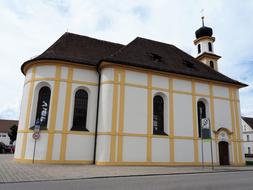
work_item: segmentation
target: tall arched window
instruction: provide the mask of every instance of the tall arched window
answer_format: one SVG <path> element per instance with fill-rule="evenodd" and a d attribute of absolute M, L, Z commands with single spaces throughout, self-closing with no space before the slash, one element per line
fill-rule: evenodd
<path fill-rule="evenodd" d="M 88 94 L 85 90 L 81 89 L 77 91 L 75 95 L 74 112 L 73 121 L 73 125 L 71 130 L 80 131 L 88 131 L 86 127 L 87 114 L 88 102 Z"/>
<path fill-rule="evenodd" d="M 214 64 L 213 61 L 210 61 L 210 67 L 213 68 L 214 68 Z"/>
<path fill-rule="evenodd" d="M 48 118 L 49 112 L 50 101 L 51 91 L 49 87 L 45 86 L 39 90 L 39 92 L 37 106 L 36 116 L 36 120 L 40 119 L 40 123 L 41 129 L 46 129 L 47 127 Z"/>
<path fill-rule="evenodd" d="M 201 128 L 201 119 L 206 118 L 206 107 L 204 102 L 202 101 L 198 101 L 197 105 L 198 119 L 198 125 L 199 137 L 201 137 L 203 133 L 202 129 Z"/>
<path fill-rule="evenodd" d="M 198 53 L 201 53 L 201 47 L 199 43 L 198 46 Z"/>
<path fill-rule="evenodd" d="M 208 48 L 211 53 L 212 51 L 212 46 L 211 42 L 208 42 Z"/>
<path fill-rule="evenodd" d="M 164 131 L 164 101 L 162 97 L 158 95 L 156 95 L 153 99 L 153 134 L 160 135 L 166 135 L 166 133 Z"/>

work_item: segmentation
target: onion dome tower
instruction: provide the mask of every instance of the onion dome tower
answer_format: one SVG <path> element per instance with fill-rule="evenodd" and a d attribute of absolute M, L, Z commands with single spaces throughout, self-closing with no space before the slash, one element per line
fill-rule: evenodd
<path fill-rule="evenodd" d="M 198 54 L 197 55 L 196 59 L 197 59 L 205 64 L 218 71 L 218 59 L 222 57 L 220 56 L 215 54 L 214 51 L 213 44 L 215 40 L 215 37 L 211 36 L 213 35 L 213 29 L 204 25 L 204 16 L 201 17 L 202 21 L 202 27 L 199 28 L 195 33 L 196 38 L 194 41 L 195 46 L 196 44 Z"/>

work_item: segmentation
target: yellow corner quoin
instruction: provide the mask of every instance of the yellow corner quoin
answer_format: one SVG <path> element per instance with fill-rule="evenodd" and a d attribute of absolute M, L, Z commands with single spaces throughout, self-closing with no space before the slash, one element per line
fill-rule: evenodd
<path fill-rule="evenodd" d="M 61 73 L 61 66 L 58 66 L 57 64 L 56 68 L 55 79 L 56 79 L 54 83 L 54 87 L 52 97 L 51 109 L 50 113 L 51 113 L 49 124 L 48 144 L 47 147 L 46 160 L 52 160 L 53 146 L 54 141 L 55 129 L 57 113 L 58 104 L 59 96 L 60 81 Z"/>
<path fill-rule="evenodd" d="M 152 159 L 152 136 L 151 138 L 152 132 L 152 77 L 151 73 L 148 73 L 147 86 L 148 86 L 147 93 L 147 103 L 148 107 L 147 112 L 147 155 L 147 159 L 146 157 L 147 162 L 150 162 Z"/>
<path fill-rule="evenodd" d="M 63 133 L 61 139 L 61 145 L 60 156 L 60 160 L 61 162 L 65 162 L 66 149 L 67 141 L 67 136 L 69 120 L 69 115 L 71 100 L 72 83 L 73 75 L 73 68 L 69 67 L 68 70 L 68 75 L 66 91 L 65 103 L 64 110 L 63 127 L 62 129 Z"/>
<path fill-rule="evenodd" d="M 119 124 L 119 129 L 118 133 L 121 134 L 123 133 L 124 125 L 124 117 L 125 111 L 124 113 L 125 107 L 125 70 L 121 70 L 120 85 L 120 103 Z M 120 135 L 118 137 L 118 153 L 117 160 L 118 162 L 122 162 L 122 157 L 123 141 L 123 137 L 124 136 Z"/>
<path fill-rule="evenodd" d="M 111 162 L 115 162 L 115 155 L 116 137 L 117 120 L 118 106 L 118 84 L 119 76 L 118 78 L 119 73 L 117 68 L 114 68 L 114 76 L 113 93 L 113 98 L 112 115 L 112 126 L 111 131 L 112 135 L 111 136 L 110 153 L 110 160 Z"/>
<path fill-rule="evenodd" d="M 30 123 L 31 110 L 32 104 L 33 95 L 34 89 L 34 82 L 31 82 L 29 90 L 28 102 L 27 107 L 25 122 L 25 129 L 23 130 L 28 131 Z M 26 148 L 27 142 L 27 133 L 24 133 L 23 135 L 23 139 L 21 151 L 21 158 L 24 159 L 25 159 Z M 32 74 L 31 78 L 34 79 L 36 74 L 36 68 L 35 65 L 32 69 Z"/>
<path fill-rule="evenodd" d="M 192 81 L 192 105 L 193 121 L 193 129 L 194 139 L 195 137 L 194 142 L 194 160 L 195 162 L 199 162 L 199 158 L 198 145 L 198 131 L 197 120 L 196 101 L 196 94 L 195 96 L 196 88 L 195 83 L 196 82 Z"/>
<path fill-rule="evenodd" d="M 174 99 L 173 90 L 173 79 L 171 78 L 168 79 L 169 89 L 169 129 L 170 135 L 169 133 L 170 141 L 169 139 L 170 147 L 170 162 L 174 162 L 175 161 L 174 150 L 174 102 L 173 97 Z"/>

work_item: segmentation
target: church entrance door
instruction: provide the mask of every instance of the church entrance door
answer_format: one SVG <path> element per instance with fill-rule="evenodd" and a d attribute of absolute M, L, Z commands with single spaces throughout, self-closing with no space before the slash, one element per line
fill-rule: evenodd
<path fill-rule="evenodd" d="M 220 142 L 219 143 L 219 157 L 220 165 L 229 165 L 229 147 L 228 142 L 222 141 Z"/>

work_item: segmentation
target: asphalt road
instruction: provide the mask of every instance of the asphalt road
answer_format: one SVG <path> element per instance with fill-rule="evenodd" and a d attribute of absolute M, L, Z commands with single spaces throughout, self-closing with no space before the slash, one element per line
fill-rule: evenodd
<path fill-rule="evenodd" d="M 48 190 L 46 189 L 55 190 L 98 190 L 102 189 L 105 190 L 133 190 L 135 189 L 142 190 L 196 190 L 200 189 L 201 190 L 253 190 L 253 171 L 247 171 L 242 172 L 235 172 L 203 174 L 163 175 L 154 176 L 132 177 L 101 178 L 93 179 L 66 180 L 62 181 L 49 181 L 16 183 L 0 184 L 0 190 Z"/>

